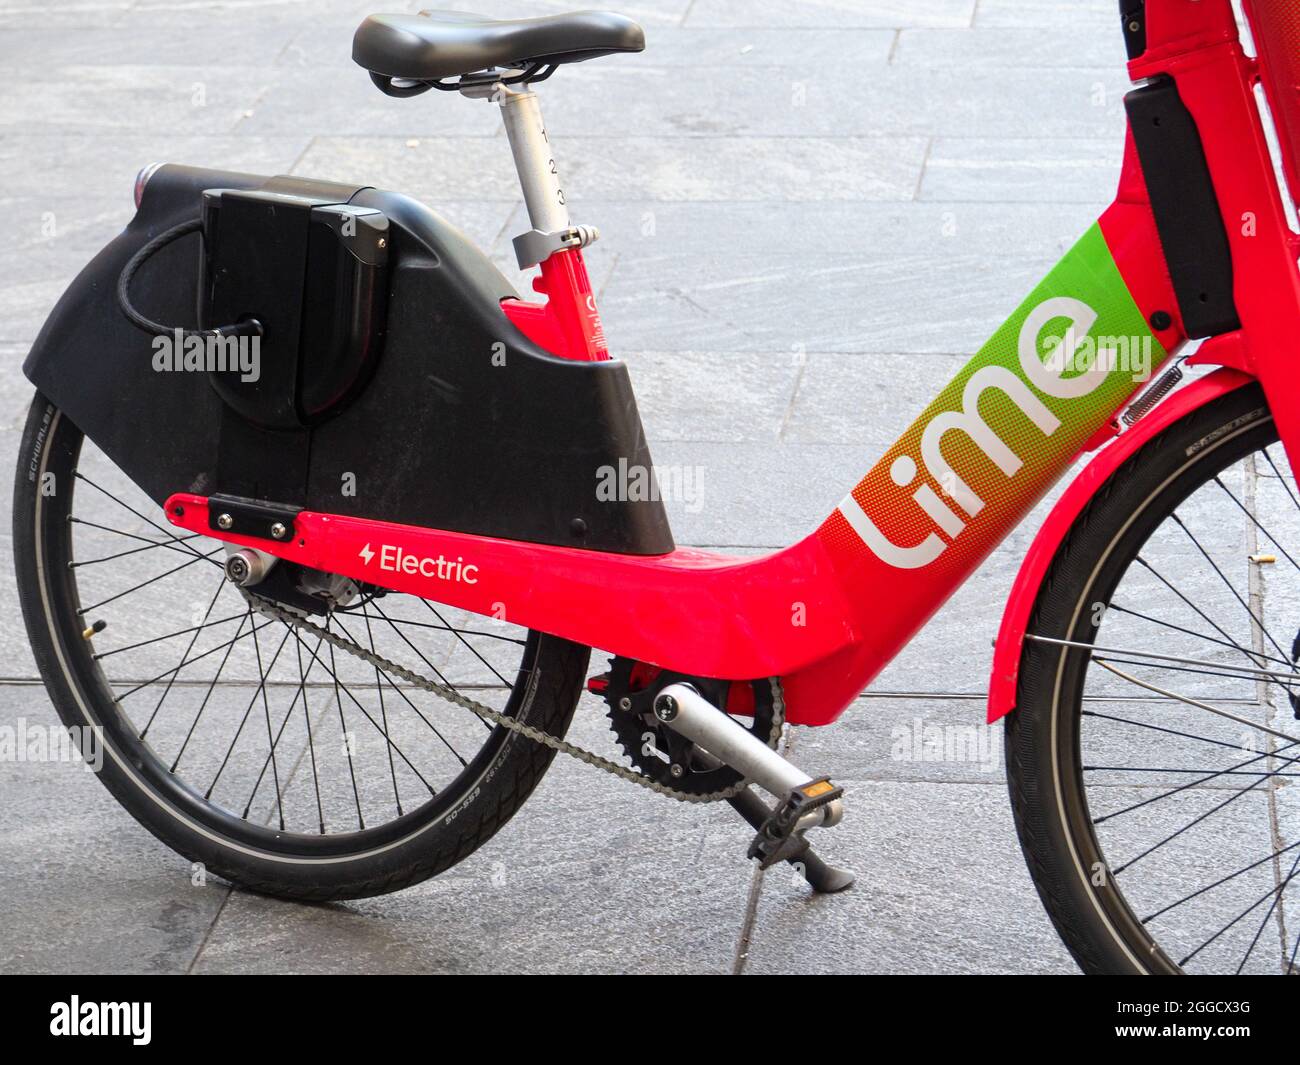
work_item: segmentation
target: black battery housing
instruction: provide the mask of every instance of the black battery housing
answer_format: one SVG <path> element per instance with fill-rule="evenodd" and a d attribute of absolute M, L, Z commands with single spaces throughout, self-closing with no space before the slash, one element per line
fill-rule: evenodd
<path fill-rule="evenodd" d="M 261 335 L 244 341 L 257 346 L 257 378 L 235 366 L 210 371 L 213 387 L 231 408 L 254 424 L 270 429 L 292 429 L 311 425 L 341 410 L 368 382 L 382 353 L 386 316 L 389 222 L 380 210 L 330 202 L 309 195 L 261 190 L 215 189 L 204 191 L 201 210 L 203 245 L 199 286 L 199 325 L 207 329 L 254 318 L 261 326 Z"/>

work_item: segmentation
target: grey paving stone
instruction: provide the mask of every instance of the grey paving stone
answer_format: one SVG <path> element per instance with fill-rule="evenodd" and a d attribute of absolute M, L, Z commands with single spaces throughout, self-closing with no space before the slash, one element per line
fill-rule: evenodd
<path fill-rule="evenodd" d="M 893 0 L 800 0 L 794 3 L 766 0 L 740 5 L 728 3 L 724 0 L 698 0 L 691 9 L 685 23 L 691 27 L 708 26 L 728 26 L 743 27 L 758 25 L 851 27 L 855 26 L 888 26 L 895 27 L 921 25 L 968 26 L 975 9 L 975 0 L 926 0 L 904 3 Z"/>
<path fill-rule="evenodd" d="M 1108 31 L 1115 36 L 1120 34 L 1117 9 L 1105 0 L 1084 0 L 1066 5 L 1049 0 L 979 0 L 973 24 L 977 28 L 997 26 L 1022 27 L 1056 27 L 1069 29 L 1080 35 Z"/>
<path fill-rule="evenodd" d="M 177 65 L 44 67 L 0 86 L 0 127 L 6 134 L 24 132 L 114 134 L 146 126 L 152 130 L 177 134 L 228 133 L 238 125 L 244 112 L 252 109 L 267 85 L 266 69 L 254 67 L 194 67 Z"/>
<path fill-rule="evenodd" d="M 611 202 L 575 196 L 574 217 L 600 225 L 604 237 L 589 250 L 592 264 L 611 263 L 614 270 L 599 295 L 607 333 L 615 352 L 646 348 L 715 349 L 803 352 L 973 352 L 1096 216 L 1093 206 L 882 203 L 783 203 L 778 227 L 767 204 Z M 843 372 L 872 376 L 872 361 L 845 360 Z M 788 232 L 800 234 L 797 243 L 782 238 Z"/>
<path fill-rule="evenodd" d="M 167 850 L 122 809 L 83 764 L 0 761 L 0 793 L 8 812 L 0 832 L 0 849 L 7 857 L 0 865 L 0 887 L 6 932 L 0 939 L 0 968 L 7 972 L 184 972 L 226 896 L 225 889 L 214 884 L 202 888 L 191 886 L 189 863 Z M 0 686 L 0 725 L 17 728 L 20 720 L 45 729 L 57 722 L 41 687 Z"/>
<path fill-rule="evenodd" d="M 46 198 L 65 201 L 77 199 L 121 209 L 123 222 L 131 215 L 134 177 L 143 166 L 160 161 L 255 172 L 287 172 L 305 149 L 311 137 L 300 130 L 279 137 L 204 135 L 189 128 L 180 134 L 151 130 L 143 123 L 137 128 L 107 136 L 74 131 L 51 136 L 51 130 L 7 134 L 0 143 L 0 162 L 10 176 L 1 194 L 8 209 L 16 200 L 37 203 Z"/>
<path fill-rule="evenodd" d="M 950 65 L 966 69 L 988 67 L 1004 70 L 1042 68 L 1057 70 L 1080 68 L 1104 71 L 1108 77 L 1124 67 L 1127 58 L 1116 18 L 1113 33 L 1081 33 L 1070 24 L 1025 27 L 1016 25 L 984 27 L 977 16 L 975 27 L 958 29 L 915 27 L 901 30 L 890 61 L 896 64 L 927 67 Z"/>
<path fill-rule="evenodd" d="M 706 147 L 690 139 L 556 137 L 567 185 L 582 189 L 583 199 L 647 199 L 677 201 L 870 200 L 911 198 L 920 170 L 925 145 L 920 138 L 891 138 L 887 146 L 872 138 L 778 138 L 742 137 L 711 139 Z M 456 199 L 481 198 L 514 201 L 518 187 L 504 141 L 491 137 L 444 139 L 420 136 L 420 144 L 403 153 L 383 137 L 317 137 L 299 166 L 361 180 L 371 173 L 376 159 L 393 159 L 394 172 L 411 177 L 417 170 L 425 181 L 436 179 L 445 195 Z"/>
<path fill-rule="evenodd" d="M 903 782 L 958 782 L 992 785 L 1004 781 L 1002 725 L 985 725 L 985 700 L 979 695 L 943 698 L 875 696 L 869 694 L 857 699 L 835 724 L 819 728 L 796 727 L 792 746 L 800 762 L 810 773 L 829 774 L 833 779 L 884 780 Z"/>
<path fill-rule="evenodd" d="M 39 20 L 40 24 L 80 28 L 88 25 L 99 27 L 109 26 L 124 16 L 131 5 L 131 0 L 109 0 L 103 3 L 92 3 L 87 0 L 52 0 L 48 4 L 35 0 L 6 0 L 0 7 L 0 26 L 7 28 L 30 26 Z"/>
<path fill-rule="evenodd" d="M 65 28 L 52 28 L 43 20 L 32 19 L 5 24 L 0 11 L 0 25 L 6 25 L 6 42 L 15 68 L 32 71 L 50 67 L 105 66 L 122 62 L 124 58 L 142 65 L 171 65 L 186 59 L 201 67 L 235 60 L 249 65 L 268 66 L 277 60 L 297 30 L 290 24 L 276 33 L 264 25 L 256 35 L 238 33 L 228 16 L 191 11 L 186 21 L 160 25 L 154 18 L 142 19 L 138 10 L 125 12 L 114 24 L 95 27 L 78 24 L 74 33 Z"/>
<path fill-rule="evenodd" d="M 1044 138 L 1098 136 L 1123 135 L 1122 95 L 1129 85 L 1121 67 L 1105 70 L 1036 70 L 868 65 L 850 91 L 822 65 L 791 66 L 766 70 L 705 69 L 684 80 L 673 66 L 654 67 L 648 59 L 621 70 L 614 65 L 591 64 L 559 76 L 543 97 L 549 125 L 561 145 L 572 136 L 599 133 L 616 135 L 628 128 L 660 136 L 701 135 L 864 136 L 887 135 L 1015 137 L 1032 127 Z M 590 106 L 592 98 L 607 101 L 599 110 Z"/>
<path fill-rule="evenodd" d="M 665 441 L 651 444 L 655 465 L 674 471 L 693 489 L 688 497 L 665 500 L 677 543 L 696 546 L 784 547 L 812 531 L 865 471 L 857 448 L 840 446 L 748 444 Z"/>
<path fill-rule="evenodd" d="M 647 33 L 647 46 L 642 61 L 653 65 L 682 66 L 692 69 L 762 67 L 812 69 L 825 62 L 827 56 L 837 56 L 856 65 L 887 61 L 894 44 L 895 31 L 887 28 L 869 29 L 841 25 L 833 28 L 807 28 L 760 26 L 737 28 L 711 28 L 691 25 L 689 19 L 684 27 L 651 27 Z"/>
<path fill-rule="evenodd" d="M 25 423 L 27 412 L 34 390 L 22 375 L 19 368 L 28 351 L 28 345 L 21 343 L 0 343 L 0 431 L 19 432 Z"/>
<path fill-rule="evenodd" d="M 1004 787 L 998 784 L 854 782 L 846 786 L 846 820 L 818 841 L 827 860 L 853 868 L 860 878 L 851 890 L 835 896 L 814 896 L 786 870 L 767 874 L 744 969 L 746 973 L 840 972 L 907 973 L 1064 973 L 1076 970 L 1043 911 L 1020 856 Z"/>
<path fill-rule="evenodd" d="M 770 252 L 729 264 L 730 277 L 688 274 L 683 278 L 665 277 L 662 265 L 621 260 L 600 302 L 607 333 L 615 349 L 653 346 L 686 349 L 712 348 L 738 351 L 835 352 L 868 355 L 884 352 L 973 353 L 1047 272 L 1056 259 L 1008 260 L 1002 269 L 973 272 L 970 258 L 932 259 L 928 267 L 904 260 L 889 262 L 821 258 L 805 264 L 773 263 Z"/>
<path fill-rule="evenodd" d="M 808 355 L 799 380 L 799 387 L 782 432 L 782 440 L 793 443 L 862 443 L 864 460 L 875 460 L 886 450 L 968 361 L 968 355 L 938 354 L 829 354 L 814 352 Z"/>
<path fill-rule="evenodd" d="M 982 200 L 1010 203 L 1038 200 L 1055 203 L 1091 203 L 1102 209 L 1114 198 L 1122 157 L 1122 125 L 1117 125 L 1115 137 L 1091 140 L 1012 140 L 991 142 L 977 139 L 938 139 L 933 145 L 921 185 L 920 198 Z"/>
<path fill-rule="evenodd" d="M 789 353 L 674 352 L 630 351 L 621 355 L 628 364 L 649 441 L 690 440 L 749 442 L 777 440 L 799 373 L 795 358 Z"/>

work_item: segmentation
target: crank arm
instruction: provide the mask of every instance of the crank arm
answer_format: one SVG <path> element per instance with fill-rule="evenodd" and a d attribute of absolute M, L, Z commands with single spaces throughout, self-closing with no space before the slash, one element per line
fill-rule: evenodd
<path fill-rule="evenodd" d="M 664 688 L 655 699 L 653 709 L 657 719 L 671 729 L 689 739 L 705 751 L 784 802 L 793 791 L 810 783 L 812 778 L 703 697 L 692 685 L 677 682 Z M 843 813 L 842 803 L 838 797 L 810 807 L 801 820 L 798 830 L 819 826 L 830 827 L 839 822 Z"/>
<path fill-rule="evenodd" d="M 682 683 L 668 685 L 654 701 L 654 712 L 657 719 L 719 761 L 726 764 L 779 799 L 774 811 L 749 789 L 728 801 L 757 832 L 748 855 L 759 860 L 762 869 L 784 860 L 801 867 L 810 884 L 819 891 L 841 891 L 853 882 L 852 874 L 828 866 L 814 854 L 804 836 L 810 828 L 835 826 L 843 817 L 842 791 L 825 778 L 814 779 L 775 751 L 702 696 L 693 686 Z"/>

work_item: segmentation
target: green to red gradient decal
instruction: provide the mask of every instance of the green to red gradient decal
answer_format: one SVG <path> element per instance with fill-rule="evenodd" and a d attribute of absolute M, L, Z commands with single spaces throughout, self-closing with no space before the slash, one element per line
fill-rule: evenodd
<path fill-rule="evenodd" d="M 825 521 L 817 533 L 838 565 L 866 562 L 868 553 L 891 567 L 953 579 L 955 569 L 968 570 L 980 561 L 1060 476 L 1083 447 L 1166 357 L 1130 294 L 1098 226 L 1094 224 Z"/>

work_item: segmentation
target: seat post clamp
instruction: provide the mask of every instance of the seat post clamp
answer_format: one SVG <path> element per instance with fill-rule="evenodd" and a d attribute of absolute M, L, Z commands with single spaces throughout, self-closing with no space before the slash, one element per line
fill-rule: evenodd
<path fill-rule="evenodd" d="M 575 225 L 555 232 L 543 232 L 532 229 L 514 238 L 513 243 L 519 268 L 526 269 L 545 261 L 556 251 L 585 247 L 599 239 L 599 231 L 595 226 Z"/>

